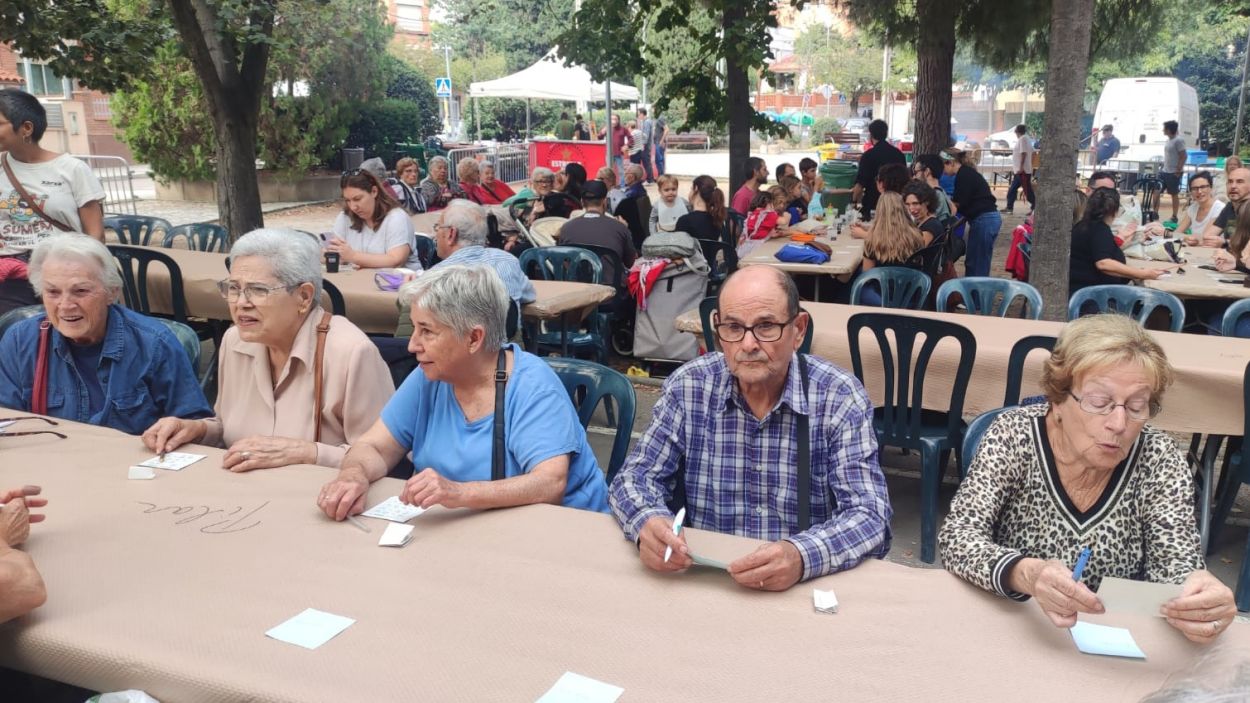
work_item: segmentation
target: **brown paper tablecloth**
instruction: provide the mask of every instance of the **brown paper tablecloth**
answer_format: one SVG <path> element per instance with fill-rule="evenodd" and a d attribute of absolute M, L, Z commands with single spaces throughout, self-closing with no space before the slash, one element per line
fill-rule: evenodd
<path fill-rule="evenodd" d="M 1241 281 L 1246 280 L 1246 275 L 1235 271 L 1224 273 L 1199 268 L 1200 265 L 1209 264 L 1216 249 L 1207 247 L 1184 247 L 1184 253 L 1187 263 L 1182 266 L 1184 273 L 1174 272 L 1160 279 L 1143 281 L 1143 285 L 1150 288 L 1166 291 L 1182 298 L 1219 299 L 1233 300 L 1250 297 L 1250 289 L 1241 284 L 1221 282 L 1221 279 Z M 1169 268 L 1167 263 L 1129 258 L 1126 263 L 1137 268 Z"/>
<path fill-rule="evenodd" d="M 374 270 L 357 269 L 325 275 L 343 294 L 349 319 L 367 333 L 393 333 L 398 319 L 397 293 L 379 290 L 374 282 Z M 228 306 L 217 290 L 216 283 L 227 275 L 224 262 L 225 255 L 194 251 L 161 249 L 177 262 L 181 271 L 189 315 L 216 320 L 230 320 Z M 600 303 L 611 298 L 615 292 L 610 286 L 558 281 L 533 281 L 538 300 L 522 309 L 524 316 L 531 319 L 550 320 L 566 315 L 580 319 Z M 162 266 L 155 264 L 149 268 L 148 288 L 153 310 L 166 313 L 172 311 L 167 270 Z M 328 300 L 323 295 L 323 303 L 328 306 Z"/>
<path fill-rule="evenodd" d="M 804 264 L 783 262 L 775 258 L 776 252 L 790 240 L 785 237 L 766 241 L 740 260 L 740 265 L 768 265 L 790 273 L 807 274 L 825 274 L 835 276 L 846 276 L 854 272 L 862 261 L 863 241 L 850 237 L 849 230 L 832 242 L 822 236 L 819 241 L 829 244 L 833 252 L 830 261 L 824 264 Z"/>
<path fill-rule="evenodd" d="M 1034 603 L 1019 604 L 985 593 L 945 573 L 877 561 L 776 594 L 742 590 L 722 572 L 702 569 L 668 577 L 646 571 L 610 516 L 548 506 L 474 513 L 436 509 L 415 519 L 414 540 L 402 550 L 375 546 L 385 524 L 368 518 L 371 535 L 321 516 L 313 500 L 333 470 L 306 466 L 232 474 L 219 469 L 220 450 L 195 449 L 211 456 L 181 472 L 161 472 L 153 481 L 127 481 L 125 467 L 148 456 L 134 437 L 67 423 L 69 441 L 44 436 L 3 439 L 0 485 L 42 484 L 49 503 L 46 522 L 34 526 L 27 547 L 47 582 L 49 602 L 32 614 L 0 627 L 0 664 L 97 690 L 142 689 L 165 702 L 533 701 L 568 670 L 625 688 L 622 703 L 664 701 L 951 701 L 1136 701 L 1208 650 L 1186 641 L 1160 618 L 1131 616 L 1112 622 L 1128 625 L 1149 659 L 1135 661 L 1079 654 L 1066 631 L 1052 627 Z M 355 624 L 313 652 L 265 637 L 263 632 L 310 607 L 355 619 Z M 713 558 L 731 559 L 754 549 L 754 541 L 689 530 L 690 545 Z M 835 616 L 813 611 L 811 588 L 835 589 L 842 608 Z M 1222 637 L 1226 647 L 1250 649 L 1250 627 L 1236 622 Z M 399 491 L 401 482 L 385 479 L 369 493 L 370 506 Z"/>
<path fill-rule="evenodd" d="M 1241 435 L 1243 428 L 1242 376 L 1250 358 L 1250 340 L 1152 331 L 1176 371 L 1174 384 L 1165 394 L 1162 413 L 1151 422 L 1154 426 L 1177 432 Z M 1031 335 L 1058 335 L 1063 323 L 932 312 L 916 312 L 890 309 L 885 312 L 920 316 L 954 322 L 972 330 L 977 342 L 976 358 L 964 405 L 965 416 L 972 416 L 1002 406 L 1010 349 L 1019 339 Z M 811 313 L 815 329 L 812 352 L 850 371 L 851 362 L 846 330 L 849 317 L 859 312 L 884 312 L 880 308 L 832 304 L 804 303 L 803 307 Z M 951 339 L 938 345 L 926 376 L 924 406 L 939 410 L 947 407 L 958 359 L 958 345 Z M 865 330 L 861 337 L 867 388 L 875 404 L 882 402 L 884 392 L 882 366 L 876 340 Z M 1036 350 L 1026 362 L 1022 396 L 1040 395 L 1039 384 L 1045 353 Z M 677 317 L 676 329 L 701 335 L 702 325 L 696 310 Z"/>

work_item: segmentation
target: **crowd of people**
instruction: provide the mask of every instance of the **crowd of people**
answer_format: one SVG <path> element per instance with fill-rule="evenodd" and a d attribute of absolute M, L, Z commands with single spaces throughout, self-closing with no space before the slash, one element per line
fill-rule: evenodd
<path fill-rule="evenodd" d="M 657 205 L 643 187 L 651 173 L 645 160 L 594 174 L 573 163 L 557 173 L 538 167 L 519 194 L 494 180 L 487 164 L 462 160 L 451 183 L 447 159 L 434 158 L 424 181 L 413 163 L 399 162 L 394 184 L 366 170 L 342 176 L 343 208 L 326 243 L 294 231 L 256 229 L 234 242 L 228 273 L 217 285 L 233 324 L 220 345 L 218 396 L 211 407 L 181 346 L 167 327 L 119 304 L 120 278 L 110 252 L 92 231 L 93 191 L 67 183 L 56 214 L 78 216 L 73 231 L 32 235 L 21 279 L 42 302 L 43 312 L 15 324 L 0 339 L 0 405 L 13 410 L 104 426 L 137 436 L 155 454 L 198 442 L 223 448 L 222 468 L 238 473 L 303 463 L 337 468 L 336 478 L 307 492 L 328 518 L 341 521 L 365 510 L 371 484 L 410 465 L 400 500 L 413 506 L 485 509 L 544 503 L 612 514 L 648 569 L 676 573 L 692 565 L 692 554 L 673 522 L 679 484 L 690 526 L 764 540 L 764 546 L 728 564 L 729 575 L 744 588 L 777 591 L 884 556 L 891 546 L 892 506 L 879 461 L 872 405 L 859 379 L 828 361 L 798 352 L 811 322 L 792 277 L 770 266 L 743 267 L 721 286 L 711 325 L 723 348 L 681 366 L 664 383 L 650 421 L 615 478 L 608 484 L 563 385 L 550 366 L 515 343 L 508 314 L 536 296 L 507 241 L 490 243 L 491 216 L 562 219 L 561 243 L 605 247 L 628 269 L 648 238 L 680 233 L 720 240 L 731 220 L 742 223 L 741 243 L 777 235 L 810 214 L 824 190 L 813 162 L 776 170 L 773 187 L 763 159 L 743 163 L 744 184 L 729 201 L 711 176 L 695 177 L 684 195 L 677 179 L 659 173 Z M 1159 413 L 1174 372 L 1156 340 L 1129 318 L 1103 314 L 1068 323 L 1044 367 L 1045 402 L 1003 413 L 989 428 L 940 533 L 944 567 L 980 588 L 1016 600 L 1033 599 L 1057 627 L 1071 627 L 1079 613 L 1102 613 L 1098 581 L 1114 577 L 1182 584 L 1181 593 L 1162 608 L 1168 623 L 1191 641 L 1210 642 L 1230 626 L 1236 613 L 1231 590 L 1205 569 L 1196 524 L 1191 473 L 1176 443 L 1147 423 Z M 911 266 L 925 248 L 949 245 L 954 217 L 964 221 L 969 275 L 985 275 L 1002 218 L 988 184 L 959 149 L 918 156 L 911 172 L 877 120 L 851 197 L 872 219 L 853 233 L 865 240 L 864 267 Z M 415 273 L 398 291 L 403 326 L 388 346 L 321 308 L 323 256 L 328 251 L 361 268 L 406 267 Z M 32 561 L 15 551 L 48 503 L 35 486 L 3 493 L 2 618 L 37 607 L 45 595 Z M 1092 276 L 1129 276 L 1113 237 L 1120 205 L 1116 191 L 1094 177 L 1078 222 Z M 1190 222 L 1204 239 L 1231 233 L 1221 267 L 1250 264 L 1250 224 L 1232 215 L 1250 195 L 1250 168 L 1227 173 L 1228 204 L 1219 210 L 1196 196 Z M 0 97 L 0 147 L 29 165 L 54 163 L 36 148 L 41 125 L 5 92 Z M 406 202 L 437 212 L 431 261 L 421 262 Z M 1081 545 L 1093 544 L 1084 582 L 1073 582 L 1070 565 Z M 397 380 L 387 362 L 404 354 L 415 363 Z M 941 177 L 954 180 L 949 198 L 941 194 Z"/>

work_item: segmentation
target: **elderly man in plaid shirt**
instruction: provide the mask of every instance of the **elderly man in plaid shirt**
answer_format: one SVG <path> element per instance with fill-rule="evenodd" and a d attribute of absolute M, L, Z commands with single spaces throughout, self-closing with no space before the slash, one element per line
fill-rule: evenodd
<path fill-rule="evenodd" d="M 798 582 L 854 567 L 867 557 L 883 557 L 889 549 L 891 508 L 877 453 L 871 402 L 857 378 L 822 359 L 797 354 L 811 318 L 799 309 L 798 292 L 788 275 L 770 267 L 753 265 L 734 274 L 722 288 L 714 324 L 725 352 L 708 354 L 683 366 L 667 380 L 649 426 L 610 487 L 610 505 L 627 538 L 637 542 L 643 564 L 657 571 L 680 571 L 693 564 L 683 537 L 673 535 L 672 488 L 679 480 L 684 488 L 689 526 L 771 541 L 728 565 L 730 574 L 742 587 L 782 591 Z M 798 484 L 801 416 L 806 416 L 810 460 L 809 505 L 802 505 Z M 665 549 L 672 546 L 672 557 L 665 563 Z"/>

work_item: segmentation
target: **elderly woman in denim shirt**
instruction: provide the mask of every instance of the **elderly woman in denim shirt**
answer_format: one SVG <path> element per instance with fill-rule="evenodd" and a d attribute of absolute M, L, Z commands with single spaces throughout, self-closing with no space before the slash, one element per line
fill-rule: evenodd
<path fill-rule="evenodd" d="M 193 419 L 212 415 L 185 351 L 171 331 L 162 323 L 116 304 L 122 282 L 112 255 L 102 243 L 89 237 L 66 233 L 41 241 L 33 251 L 29 271 L 30 283 L 42 298 L 45 312 L 15 324 L 0 339 L 0 406 L 108 427 L 139 435 L 157 419 L 168 414 Z M 45 367 L 46 385 L 40 394 L 35 391 L 40 346 L 46 346 Z"/>

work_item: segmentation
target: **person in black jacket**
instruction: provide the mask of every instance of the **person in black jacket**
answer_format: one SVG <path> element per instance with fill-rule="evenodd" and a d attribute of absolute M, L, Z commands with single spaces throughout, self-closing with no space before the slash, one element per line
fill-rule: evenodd
<path fill-rule="evenodd" d="M 967 220 L 966 236 L 967 244 L 967 253 L 965 261 L 965 276 L 989 276 L 995 240 L 1002 225 L 1002 219 L 997 209 L 996 199 L 984 177 L 969 163 L 961 150 L 949 148 L 940 153 L 945 174 L 956 178 L 952 200 L 958 208 L 958 213 Z"/>
<path fill-rule="evenodd" d="M 1069 272 L 1069 295 L 1085 287 L 1109 284 L 1125 284 L 1132 280 L 1154 280 L 1169 269 L 1143 269 L 1127 265 L 1125 255 L 1115 241 L 1110 226 L 1120 207 L 1119 193 L 1114 188 L 1097 188 L 1089 197 L 1082 218 L 1074 227 L 1072 233 Z"/>
<path fill-rule="evenodd" d="M 868 127 L 871 147 L 864 152 L 860 159 L 854 187 L 852 191 L 852 201 L 860 203 L 863 216 L 870 219 L 879 198 L 879 192 L 876 186 L 878 171 L 882 165 L 894 163 L 906 166 L 906 158 L 900 150 L 888 142 L 888 124 L 882 120 L 873 120 Z"/>

